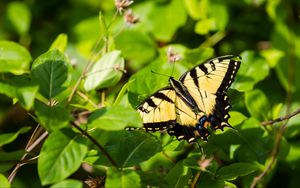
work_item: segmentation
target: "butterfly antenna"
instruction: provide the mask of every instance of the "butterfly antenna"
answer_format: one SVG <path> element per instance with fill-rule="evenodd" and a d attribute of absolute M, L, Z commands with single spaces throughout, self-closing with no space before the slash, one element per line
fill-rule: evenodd
<path fill-rule="evenodd" d="M 170 77 L 169 75 L 161 73 L 151 70 L 151 73 L 153 73 L 161 76 Z"/>

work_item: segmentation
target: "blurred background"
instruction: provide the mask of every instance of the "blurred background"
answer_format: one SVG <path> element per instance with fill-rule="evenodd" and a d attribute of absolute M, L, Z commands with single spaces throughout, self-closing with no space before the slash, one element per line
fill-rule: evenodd
<path fill-rule="evenodd" d="M 121 50 L 123 55 L 127 59 L 126 66 L 127 74 L 114 90 L 118 90 L 130 76 L 157 58 L 164 47 L 172 45 L 179 49 L 188 49 L 195 52 L 201 52 L 203 56 L 217 56 L 229 54 L 244 54 L 257 66 L 267 65 L 268 71 L 256 86 L 264 92 L 273 111 L 279 108 L 280 113 L 276 113 L 276 117 L 285 113 L 287 109 L 291 112 L 300 107 L 300 77 L 299 73 L 300 67 L 300 1 L 296 0 L 189 0 L 135 0 L 130 6 L 133 12 L 125 13 L 120 6 L 118 11 L 114 0 L 55 0 L 49 1 L 27 0 L 21 1 L 1 0 L 0 5 L 0 40 L 8 40 L 17 42 L 28 49 L 34 59 L 49 49 L 52 43 L 60 33 L 65 33 L 68 39 L 67 54 L 80 72 L 96 50 L 94 46 L 101 37 L 106 32 L 99 20 L 103 19 L 109 27 L 113 40 L 111 45 Z M 289 144 L 287 155 L 282 157 L 279 161 L 269 180 L 268 187 L 300 187 L 300 116 L 296 116 L 289 123 L 285 136 Z M 0 133 L 14 132 L 24 125 L 34 125 L 35 123 L 25 110 L 17 105 L 13 105 L 12 99 L 0 93 Z M 15 181 L 16 185 L 24 185 L 28 182 L 38 182 L 38 178 L 35 164 L 22 167 Z M 6 151 L 13 151 L 25 147 L 29 134 L 22 134 L 12 143 L 4 146 L 1 150 Z M 12 167 L 8 164 L 0 164 L 1 173 L 5 172 Z M 251 63 L 248 74 L 261 76 L 259 71 L 251 72 Z M 114 97 L 117 92 L 111 92 Z M 238 89 L 242 86 L 233 86 Z"/>

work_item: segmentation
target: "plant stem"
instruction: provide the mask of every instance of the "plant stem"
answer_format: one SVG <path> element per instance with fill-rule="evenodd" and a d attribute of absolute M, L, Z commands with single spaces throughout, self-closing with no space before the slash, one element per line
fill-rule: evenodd
<path fill-rule="evenodd" d="M 116 167 L 117 165 L 116 163 L 106 150 L 105 150 L 103 146 L 98 143 L 97 140 L 96 140 L 89 134 L 77 125 L 76 123 L 72 122 L 71 123 L 72 125 L 84 135 L 93 143 L 97 146 L 95 147 L 99 147 L 98 148 L 107 158 L 111 163 L 112 165 Z"/>
<path fill-rule="evenodd" d="M 277 118 L 273 120 L 271 120 L 265 121 L 261 123 L 263 126 L 272 125 L 272 124 L 286 120 L 287 120 L 300 113 L 300 108 L 297 109 L 297 110 L 292 113 L 282 117 Z"/>
<path fill-rule="evenodd" d="M 48 132 L 46 131 L 40 136 L 31 144 L 32 141 L 34 136 L 41 131 L 40 130 L 41 127 L 37 126 L 36 130 L 34 132 L 28 142 L 27 146 L 25 148 L 26 153 L 22 156 L 19 163 L 17 163 L 13 170 L 10 174 L 8 178 L 9 183 L 11 184 L 14 178 L 17 173 L 19 168 L 24 165 L 28 163 L 23 161 L 31 151 L 39 144 L 48 136 Z"/>

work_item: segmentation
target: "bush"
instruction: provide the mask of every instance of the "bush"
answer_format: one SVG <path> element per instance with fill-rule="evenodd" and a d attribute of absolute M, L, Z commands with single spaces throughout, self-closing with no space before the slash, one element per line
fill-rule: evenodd
<path fill-rule="evenodd" d="M 297 23 L 299 15 L 299 2 L 294 1 L 248 0 L 236 1 L 182 0 L 139 1 L 135 2 L 127 0 L 107 1 L 89 0 L 91 1 L 53 1 L 49 2 L 23 1 L 0 2 L 0 101 L 0 187 L 83 187 L 85 183 L 90 187 L 186 187 L 299 187 L 300 183 L 297 173 L 300 169 L 300 124 L 299 117 L 300 89 L 299 60 L 300 29 Z M 147 96 L 168 85 L 168 75 L 176 78 L 192 67 L 210 58 L 227 54 L 241 55 L 242 64 L 235 80 L 228 93 L 232 107 L 229 122 L 235 129 L 218 130 L 208 137 L 208 143 L 201 140 L 189 145 L 186 141 L 178 141 L 164 132 L 126 131 L 126 127 L 142 127 L 142 121 L 135 109 Z"/>

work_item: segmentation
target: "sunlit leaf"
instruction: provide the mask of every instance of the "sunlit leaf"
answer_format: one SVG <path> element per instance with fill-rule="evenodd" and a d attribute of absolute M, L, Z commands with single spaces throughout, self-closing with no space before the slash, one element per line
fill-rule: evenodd
<path fill-rule="evenodd" d="M 6 188 L 10 188 L 11 187 L 10 184 L 7 179 L 3 174 L 0 174 L 0 187 Z"/>
<path fill-rule="evenodd" d="M 111 167 L 107 169 L 107 177 L 105 183 L 105 187 L 109 188 L 112 187 L 116 187 L 123 188 L 130 187 L 134 188 L 137 187 L 141 187 L 140 182 L 140 178 L 136 171 L 128 169 L 119 170 L 115 168 Z"/>
<path fill-rule="evenodd" d="M 65 34 L 59 34 L 55 40 L 51 45 L 51 46 L 49 50 L 57 49 L 61 51 L 62 53 L 66 50 L 68 38 L 69 37 Z"/>
<path fill-rule="evenodd" d="M 51 186 L 50 188 L 72 188 L 70 187 L 75 188 L 81 188 L 83 187 L 83 183 L 81 181 L 72 179 L 66 179 L 68 180 L 64 180 Z"/>
<path fill-rule="evenodd" d="M 113 51 L 106 53 L 103 57 L 102 55 L 101 59 L 96 62 L 87 74 L 86 81 L 85 79 L 84 86 L 85 90 L 88 91 L 95 89 L 97 89 L 106 88 L 114 85 L 119 82 L 122 76 L 124 69 L 125 63 L 124 65 L 124 60 L 122 56 L 120 51 Z"/>
<path fill-rule="evenodd" d="M 231 117 L 228 121 L 229 121 L 230 125 L 234 126 L 239 124 L 242 123 L 246 118 L 247 120 L 247 117 L 241 113 L 237 111 L 230 111 L 229 113 Z"/>
<path fill-rule="evenodd" d="M 0 72 L 9 72 L 18 75 L 24 74 L 29 72 L 29 69 L 30 63 L 32 59 L 30 54 L 27 50 L 27 49 L 20 45 L 14 42 L 6 41 L 0 41 Z"/>
<path fill-rule="evenodd" d="M 77 48 L 79 53 L 83 55 L 83 56 L 87 58 L 90 57 L 93 46 L 95 43 L 95 39 L 98 39 L 103 33 L 102 29 L 100 28 L 99 17 L 97 16 L 93 17 L 90 17 L 86 19 L 80 20 L 80 22 L 75 25 L 73 29 L 75 35 L 78 40 L 77 44 L 76 42 L 76 46 Z"/>
<path fill-rule="evenodd" d="M 107 107 L 94 111 L 94 112 L 89 118 L 89 122 L 88 126 L 91 128 L 99 128 L 105 130 L 123 130 L 125 127 L 130 126 L 137 127 L 141 127 L 142 125 L 141 119 L 138 113 L 134 110 L 132 108 L 115 105 L 116 106 Z"/>
<path fill-rule="evenodd" d="M 29 30 L 31 22 L 31 13 L 29 8 L 26 3 L 18 1 L 16 1 L 10 3 L 7 8 L 7 16 L 10 21 L 12 25 L 19 35 L 23 35 L 27 33 Z"/>
<path fill-rule="evenodd" d="M 270 112 L 271 108 L 270 107 L 269 102 L 265 94 L 260 90 L 255 90 L 247 92 L 246 91 L 245 98 L 245 103 L 248 110 L 252 116 L 260 120 L 268 120 L 269 115 L 270 117 Z"/>
<path fill-rule="evenodd" d="M 201 18 L 201 14 L 203 14 L 202 11 L 199 11 L 200 7 L 200 1 L 196 0 L 185 0 L 183 1 L 186 8 L 187 12 L 192 18 L 196 20 Z"/>
<path fill-rule="evenodd" d="M 154 36 L 159 40 L 165 41 L 169 41 L 172 38 L 176 31 L 179 27 L 184 25 L 186 21 L 187 17 L 185 10 L 183 7 L 183 2 L 180 0 L 175 0 L 171 1 L 167 4 L 157 2 L 155 8 L 153 8 L 149 15 L 149 19 L 153 21 L 148 24 L 151 24 L 151 29 Z M 176 14 L 173 13 L 176 12 Z"/>
<path fill-rule="evenodd" d="M 239 71 L 238 72 L 236 78 L 231 87 L 231 88 L 236 89 L 239 91 L 248 91 L 252 90 L 255 84 L 264 79 L 268 76 L 269 72 L 269 67 L 266 61 L 253 51 L 246 51 L 241 54 L 242 60 Z"/>
<path fill-rule="evenodd" d="M 117 49 L 120 49 L 125 58 L 131 61 L 131 62 L 130 66 L 135 67 L 133 68 L 139 67 L 147 62 L 148 62 L 153 59 L 156 54 L 156 45 L 153 39 L 149 36 L 148 35 L 141 32 L 128 30 L 130 31 L 125 31 L 116 37 L 115 41 Z M 136 37 L 131 37 L 131 36 L 135 36 Z"/>

